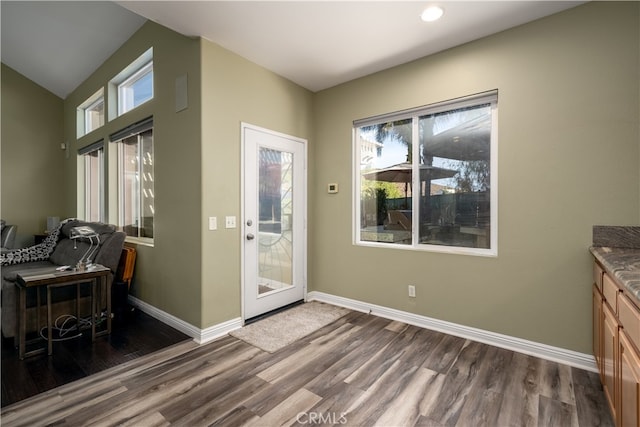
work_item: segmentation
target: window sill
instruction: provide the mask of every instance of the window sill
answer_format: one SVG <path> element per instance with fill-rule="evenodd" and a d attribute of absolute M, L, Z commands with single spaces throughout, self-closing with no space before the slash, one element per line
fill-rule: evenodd
<path fill-rule="evenodd" d="M 141 238 L 129 236 L 125 237 L 125 242 L 128 243 L 137 245 L 150 247 L 154 247 L 154 243 L 153 239 L 145 238 Z"/>
<path fill-rule="evenodd" d="M 357 246 L 367 247 L 382 248 L 397 250 L 407 250 L 421 252 L 430 252 L 451 254 L 488 257 L 497 258 L 497 249 L 484 249 L 465 247 L 446 246 L 423 244 L 419 244 L 415 245 L 398 243 L 391 243 L 367 241 L 355 241 L 354 245 Z"/>

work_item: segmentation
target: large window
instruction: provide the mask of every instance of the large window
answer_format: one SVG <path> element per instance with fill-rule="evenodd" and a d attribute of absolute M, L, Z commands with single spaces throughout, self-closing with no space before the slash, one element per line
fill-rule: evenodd
<path fill-rule="evenodd" d="M 105 218 L 105 212 L 104 169 L 104 148 L 103 141 L 100 141 L 78 151 L 81 158 L 84 174 L 84 214 L 83 216 L 85 220 L 95 222 L 104 222 Z"/>
<path fill-rule="evenodd" d="M 140 123 L 134 125 L 127 129 L 112 135 L 111 141 L 117 143 L 118 151 L 118 178 L 119 226 L 128 236 L 152 243 L 154 235 L 154 216 L 155 212 L 153 123 L 150 118 Z"/>
<path fill-rule="evenodd" d="M 464 98 L 354 122 L 356 176 L 354 240 L 358 244 L 433 250 L 482 255 L 497 255 L 497 90 Z"/>

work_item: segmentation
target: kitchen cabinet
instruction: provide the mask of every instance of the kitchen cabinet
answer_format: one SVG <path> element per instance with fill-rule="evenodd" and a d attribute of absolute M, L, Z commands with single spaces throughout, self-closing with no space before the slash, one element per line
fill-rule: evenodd
<path fill-rule="evenodd" d="M 619 368 L 620 393 L 618 407 L 617 425 L 624 426 L 639 426 L 639 420 L 638 412 L 640 409 L 640 356 L 625 334 L 622 332 L 619 336 L 619 359 L 620 363 Z"/>
<path fill-rule="evenodd" d="M 610 407 L 612 415 L 615 422 L 617 410 L 617 398 L 616 387 L 618 383 L 617 373 L 618 335 L 619 326 L 616 318 L 609 306 L 605 301 L 603 305 L 603 313 L 602 356 L 602 380 L 604 391 Z"/>
<path fill-rule="evenodd" d="M 593 351 L 595 358 L 597 367 L 599 372 L 602 372 L 602 352 L 603 316 L 602 310 L 603 298 L 599 289 L 594 284 L 593 289 L 593 317 L 592 315 L 593 323 Z"/>
<path fill-rule="evenodd" d="M 618 284 L 611 275 L 596 262 L 594 269 L 593 300 L 593 348 L 596 364 L 599 370 L 604 392 L 616 426 L 623 427 L 640 427 L 640 310 L 638 300 Z"/>

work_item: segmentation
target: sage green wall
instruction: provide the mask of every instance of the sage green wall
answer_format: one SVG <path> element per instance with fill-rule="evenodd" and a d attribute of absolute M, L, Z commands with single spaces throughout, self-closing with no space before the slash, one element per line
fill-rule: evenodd
<path fill-rule="evenodd" d="M 311 231 L 310 285 L 311 289 L 585 353 L 591 352 L 591 258 L 588 251 L 593 224 L 637 224 L 639 217 L 639 75 L 639 6 L 638 2 L 590 3 L 535 22 L 318 93 L 315 100 L 315 183 L 310 192 L 316 206 Z M 492 258 L 362 247 L 352 245 L 352 120 L 486 91 L 499 89 L 498 164 L 498 257 Z M 327 195 L 323 187 L 329 182 L 339 182 L 341 190 L 337 195 Z M 417 299 L 407 298 L 407 284 L 416 285 Z"/>
<path fill-rule="evenodd" d="M 202 241 L 202 299 L 203 325 L 210 326 L 241 316 L 241 208 L 241 121 L 308 140 L 309 152 L 313 151 L 312 130 L 312 108 L 313 94 L 297 85 L 209 41 L 202 40 L 202 210 L 200 223 L 204 231 Z M 236 216 L 238 228 L 224 229 L 224 216 Z M 218 231 L 207 231 L 208 216 L 216 216 L 218 220 Z"/>
<path fill-rule="evenodd" d="M 151 305 L 203 329 L 240 316 L 241 238 L 241 167 L 240 122 L 246 122 L 309 140 L 309 290 L 316 290 L 587 353 L 590 349 L 590 256 L 588 252 L 593 224 L 631 224 L 640 221 L 639 4 L 634 2 L 589 4 L 414 62 L 314 94 L 206 40 L 189 39 L 149 22 L 61 104 L 3 65 L 2 72 L 2 215 L 9 214 L 8 203 L 27 207 L 17 214 L 25 218 L 34 210 L 46 210 L 35 230 L 42 229 L 47 214 L 73 215 L 76 210 L 77 150 L 151 114 L 155 117 L 156 233 L 154 247 L 140 246 L 133 294 Z M 489 258 L 359 247 L 352 245 L 352 181 L 351 122 L 356 119 L 498 88 L 499 94 L 499 256 Z M 75 108 L 149 47 L 154 46 L 155 99 L 76 141 Z M 41 133 L 14 106 L 26 105 L 22 111 L 39 107 L 25 100 L 50 103 L 40 114 L 51 118 Z M 175 113 L 175 78 L 186 73 L 189 81 L 189 109 Z M 28 200 L 6 188 L 20 176 L 28 183 Z M 36 151 L 14 141 L 42 140 L 45 133 L 50 140 Z M 238 229 L 224 229 L 221 225 L 226 214 L 238 217 Z M 327 195 L 324 188 L 329 181 L 341 184 L 339 194 Z M 59 148 L 60 137 L 71 144 L 69 160 Z M 406 298 L 406 284 L 416 284 L 418 298 Z M 208 231 L 207 217 L 217 216 L 220 229 Z M 35 159 L 36 165 L 28 176 L 21 173 Z M 35 198 L 32 193 L 43 186 L 48 189 Z M 21 139 L 28 126 L 29 137 Z"/>
<path fill-rule="evenodd" d="M 33 234 L 45 232 L 47 224 L 47 216 L 64 216 L 74 211 L 67 209 L 67 197 L 63 183 L 63 169 L 65 154 L 59 146 L 63 141 L 63 100 L 2 63 L 1 74 L 1 177 L 1 217 L 8 223 L 18 225 L 15 247 L 24 247 L 33 244 Z"/>
<path fill-rule="evenodd" d="M 110 134 L 151 115 L 154 117 L 154 172 L 155 196 L 154 247 L 137 245 L 138 252 L 132 294 L 141 300 L 197 327 L 202 327 L 201 308 L 201 260 L 200 253 L 201 239 L 201 184 L 200 71 L 199 40 L 185 37 L 155 23 L 148 22 L 65 100 L 65 136 L 72 142 L 72 156 L 67 162 L 67 191 L 76 194 L 77 149 L 103 138 L 107 141 Z M 103 85 L 106 89 L 107 82 L 149 48 L 153 46 L 154 74 L 154 99 L 107 123 L 102 127 L 76 141 L 76 108 Z M 175 113 L 175 79 L 185 73 L 188 77 L 188 109 Z M 110 157 L 110 173 L 106 181 L 115 186 L 115 150 L 107 144 L 106 157 Z M 117 223 L 116 192 L 112 190 L 109 194 L 109 222 Z M 75 210 L 75 198 L 72 203 Z"/>

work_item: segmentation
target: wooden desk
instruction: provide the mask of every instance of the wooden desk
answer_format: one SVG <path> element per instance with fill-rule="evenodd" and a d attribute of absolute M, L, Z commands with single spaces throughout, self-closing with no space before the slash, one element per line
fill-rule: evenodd
<path fill-rule="evenodd" d="M 111 280 L 107 280 L 111 270 L 101 265 L 93 265 L 90 269 L 82 270 L 57 271 L 54 267 L 41 268 L 17 273 L 16 285 L 19 293 L 17 310 L 18 340 L 19 355 L 20 359 L 24 359 L 24 357 L 42 353 L 44 348 L 31 351 L 27 354 L 25 350 L 26 344 L 26 289 L 35 287 L 38 296 L 37 301 L 38 323 L 37 327 L 40 328 L 39 315 L 40 297 L 39 286 L 47 286 L 47 305 L 48 355 L 52 355 L 52 322 L 51 293 L 52 289 L 65 286 L 76 285 L 76 317 L 79 317 L 80 284 L 91 283 L 91 322 L 92 340 L 101 335 L 111 333 Z M 106 287 L 107 309 L 107 329 L 98 333 L 95 330 L 95 322 L 99 315 L 96 299 L 96 291 L 98 279 Z"/>

